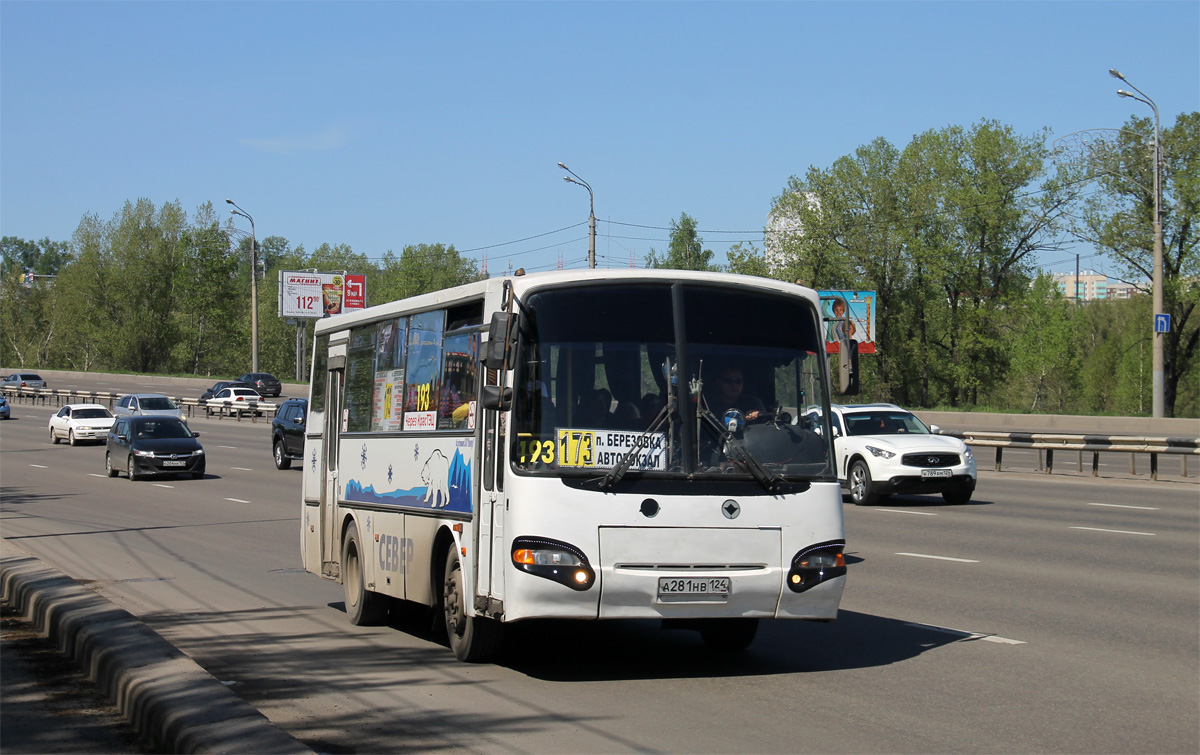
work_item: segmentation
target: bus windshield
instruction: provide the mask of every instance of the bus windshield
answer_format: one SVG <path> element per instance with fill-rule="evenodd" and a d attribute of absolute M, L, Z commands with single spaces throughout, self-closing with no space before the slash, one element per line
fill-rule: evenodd
<path fill-rule="evenodd" d="M 801 297 L 725 286 L 666 282 L 565 288 L 535 292 L 523 302 L 514 411 L 513 464 L 522 472 L 588 476 L 641 473 L 646 475 L 797 480 L 832 479 L 830 433 L 808 424 L 827 421 L 828 412 L 805 414 L 807 406 L 828 406 L 823 347 L 814 306 Z"/>

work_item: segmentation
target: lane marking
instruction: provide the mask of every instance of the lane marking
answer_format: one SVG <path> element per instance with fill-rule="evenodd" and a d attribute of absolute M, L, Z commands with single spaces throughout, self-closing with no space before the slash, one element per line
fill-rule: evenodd
<path fill-rule="evenodd" d="M 909 514 L 931 516 L 936 516 L 938 513 L 930 512 L 913 511 L 903 510 L 898 510 L 882 508 L 878 508 L 876 511 L 890 512 L 895 513 Z"/>
<path fill-rule="evenodd" d="M 224 500 L 238 503 L 247 504 L 251 501 L 239 499 L 233 498 L 224 498 Z"/>
<path fill-rule="evenodd" d="M 1078 526 L 1071 526 L 1070 529 L 1086 530 L 1118 534 L 1125 534 L 1151 536 L 1156 536 L 1156 533 L 1132 531 L 1128 531 Z"/>
<path fill-rule="evenodd" d="M 173 489 L 174 487 L 175 486 L 158 483 L 154 483 L 155 486 L 164 488 Z"/>
<path fill-rule="evenodd" d="M 34 464 L 30 464 L 31 467 L 44 469 L 48 469 L 49 467 L 45 465 Z"/>
<path fill-rule="evenodd" d="M 905 622 L 905 626 L 923 629 L 954 635 L 964 640 L 979 640 L 1002 644 L 1014 645 L 1027 644 L 1025 641 L 1016 640 L 1002 637 L 995 635 L 955 629 L 920 623 Z"/>
<path fill-rule="evenodd" d="M 1139 506 L 1104 503 L 1089 503 L 1087 504 L 1093 506 L 1112 507 L 1129 509 L 1148 510 L 1159 510 L 1158 507 Z"/>
<path fill-rule="evenodd" d="M 226 449 L 237 450 L 238 448 L 239 447 L 230 446 L 220 445 L 217 447 Z"/>
<path fill-rule="evenodd" d="M 979 563 L 979 560 L 966 559 L 933 555 L 903 552 L 894 554 L 897 555 L 946 561 L 966 563 Z"/>
<path fill-rule="evenodd" d="M 99 474 L 93 473 L 89 473 L 89 476 L 102 478 L 106 478 L 108 476 L 106 475 Z"/>
<path fill-rule="evenodd" d="M 230 468 L 234 470 L 245 471 L 253 471 L 252 469 L 239 467 L 232 467 Z"/>

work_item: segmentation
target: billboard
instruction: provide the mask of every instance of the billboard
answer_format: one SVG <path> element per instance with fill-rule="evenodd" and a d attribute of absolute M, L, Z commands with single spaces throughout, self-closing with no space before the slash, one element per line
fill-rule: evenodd
<path fill-rule="evenodd" d="M 826 352 L 830 354 L 839 353 L 839 342 L 842 330 L 848 327 L 848 335 L 850 339 L 859 342 L 859 354 L 876 354 L 875 332 L 875 311 L 876 291 L 822 290 L 817 293 L 822 299 L 821 304 L 825 330 Z M 848 314 L 849 323 L 834 318 L 844 317 L 843 313 Z M 825 298 L 830 297 L 832 301 Z"/>
<path fill-rule="evenodd" d="M 315 319 L 338 314 L 348 310 L 366 308 L 365 275 L 345 275 L 341 273 L 328 273 L 279 271 L 279 316 L 286 318 L 308 318 Z"/>

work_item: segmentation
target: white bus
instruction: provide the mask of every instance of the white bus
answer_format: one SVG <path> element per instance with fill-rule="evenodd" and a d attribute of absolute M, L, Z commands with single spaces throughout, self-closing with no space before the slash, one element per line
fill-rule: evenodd
<path fill-rule="evenodd" d="M 301 549 L 306 570 L 344 584 L 346 612 L 354 625 L 380 621 L 395 598 L 432 607 L 443 617 L 450 645 L 458 659 L 481 662 L 498 648 L 502 623 L 539 618 L 644 618 L 695 628 L 711 648 L 742 649 L 753 640 L 760 618 L 835 619 L 845 580 L 843 516 L 829 428 L 809 425 L 830 417 L 829 375 L 818 296 L 811 289 L 761 278 L 668 270 L 585 270 L 496 278 L 324 319 L 317 323 L 304 461 Z"/>

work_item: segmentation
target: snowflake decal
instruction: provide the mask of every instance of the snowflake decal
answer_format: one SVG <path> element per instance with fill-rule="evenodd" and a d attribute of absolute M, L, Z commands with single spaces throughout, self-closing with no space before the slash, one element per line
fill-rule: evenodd
<path fill-rule="evenodd" d="M 361 468 L 365 470 L 367 462 L 367 445 L 363 444 L 361 451 L 360 460 Z"/>
<path fill-rule="evenodd" d="M 414 447 L 414 460 L 420 459 L 419 458 L 419 444 L 415 444 Z"/>
<path fill-rule="evenodd" d="M 389 464 L 387 476 L 389 484 L 392 482 L 393 476 L 393 469 L 392 465 Z"/>
<path fill-rule="evenodd" d="M 311 460 L 311 468 L 313 473 L 317 472 L 317 454 L 315 448 L 312 453 Z"/>

